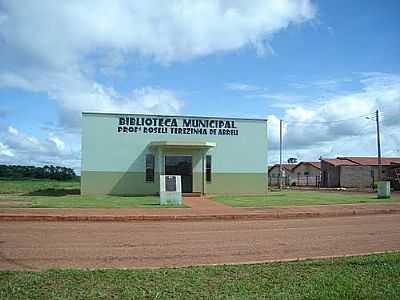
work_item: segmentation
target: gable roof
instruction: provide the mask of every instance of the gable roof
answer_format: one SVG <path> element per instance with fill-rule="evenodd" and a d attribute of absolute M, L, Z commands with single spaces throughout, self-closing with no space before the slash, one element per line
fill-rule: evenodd
<path fill-rule="evenodd" d="M 293 169 L 292 167 L 292 171 L 293 171 L 298 167 L 303 164 L 304 165 L 309 165 L 315 168 L 320 169 L 321 167 L 321 163 L 319 162 L 310 162 L 304 161 L 306 162 L 301 162 L 297 164 Z"/>
<path fill-rule="evenodd" d="M 296 164 L 282 164 L 282 169 L 286 169 L 285 170 L 290 172 L 295 166 L 296 168 Z M 268 172 L 269 172 L 273 169 L 277 167 L 278 169 L 280 165 L 278 164 L 274 164 L 276 165 L 271 166 L 268 168 Z"/>
<path fill-rule="evenodd" d="M 378 158 L 376 157 L 338 157 L 334 159 L 321 159 L 321 163 L 323 161 L 328 163 L 334 166 L 352 166 L 356 165 L 361 166 L 378 166 Z M 381 161 L 383 166 L 390 166 L 391 164 L 400 163 L 400 157 L 382 157 Z"/>
<path fill-rule="evenodd" d="M 326 162 L 334 166 L 346 166 L 357 165 L 357 164 L 348 160 L 335 158 L 333 159 L 321 159 L 321 162 Z"/>
<path fill-rule="evenodd" d="M 346 157 L 344 158 L 360 165 L 378 166 L 378 158 L 376 157 Z M 393 163 L 400 163 L 400 157 L 382 157 L 381 159 L 382 165 L 383 165 L 387 166 L 392 164 Z"/>

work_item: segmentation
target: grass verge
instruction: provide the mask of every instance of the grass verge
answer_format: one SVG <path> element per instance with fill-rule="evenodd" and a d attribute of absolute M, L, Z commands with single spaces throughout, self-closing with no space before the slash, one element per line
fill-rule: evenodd
<path fill-rule="evenodd" d="M 39 180 L 31 179 L 27 179 L 25 180 L 0 180 L 0 194 L 25 193 L 31 193 L 39 191 L 48 190 L 80 190 L 80 181 L 78 180 L 59 181 L 55 180 L 49 180 L 37 179 Z"/>
<path fill-rule="evenodd" d="M 7 299 L 194 299 L 398 299 L 400 292 L 400 253 L 387 254 L 297 262 L 245 265 L 180 268 L 175 269 L 135 270 L 101 270 L 93 271 L 71 270 L 51 270 L 43 272 L 0 272 L 0 299 Z"/>
<path fill-rule="evenodd" d="M 316 205 L 343 204 L 378 203 L 400 203 L 400 196 L 396 195 L 386 199 L 378 199 L 376 194 L 361 194 L 349 192 L 331 192 L 309 191 L 286 191 L 282 192 L 271 192 L 266 195 L 248 196 L 232 196 L 228 195 L 214 196 L 210 199 L 234 207 L 270 207 L 293 206 Z"/>
<path fill-rule="evenodd" d="M 160 201 L 158 196 L 112 196 L 108 195 L 88 196 L 80 196 L 80 181 L 35 180 L 28 179 L 30 180 L 0 180 L 0 208 L 152 208 L 175 207 L 185 207 L 184 205 L 180 206 L 166 205 L 161 206 Z"/>
<path fill-rule="evenodd" d="M 25 208 L 152 208 L 175 207 L 184 207 L 186 206 L 160 205 L 160 201 L 158 196 L 140 196 L 135 197 L 121 196 L 111 196 L 107 195 L 97 196 L 82 196 L 78 195 L 56 196 L 40 196 L 0 195 L 0 208 L 16 208 L 20 207 Z M 2 206 L 2 202 L 6 204 Z"/>

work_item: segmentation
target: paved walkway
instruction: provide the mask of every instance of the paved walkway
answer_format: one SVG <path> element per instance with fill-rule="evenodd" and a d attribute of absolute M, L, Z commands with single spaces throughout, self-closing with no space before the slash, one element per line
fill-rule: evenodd
<path fill-rule="evenodd" d="M 400 214 L 400 203 L 388 204 L 355 204 L 333 205 L 309 206 L 288 207 L 276 208 L 234 208 L 200 197 L 186 197 L 183 202 L 190 207 L 184 208 L 142 208 L 120 209 L 81 209 L 77 208 L 71 209 L 47 208 L 0 208 L 0 221 L 151 221 L 163 221 L 186 220 L 190 221 L 207 220 L 254 220 L 263 219 L 319 217 L 349 216 L 356 215 L 389 214 Z"/>

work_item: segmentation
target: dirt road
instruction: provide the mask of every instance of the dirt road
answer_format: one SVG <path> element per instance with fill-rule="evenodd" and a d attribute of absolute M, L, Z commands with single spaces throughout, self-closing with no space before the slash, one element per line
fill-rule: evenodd
<path fill-rule="evenodd" d="M 400 215 L 374 215 L 368 216 L 300 219 L 269 221 L 226 221 L 204 222 L 111 222 L 0 222 L 0 269 L 23 270 L 38 270 L 59 267 L 98 268 L 125 267 L 129 268 L 143 267 L 180 266 L 207 264 L 238 263 L 342 255 L 353 255 L 392 250 L 400 250 Z"/>

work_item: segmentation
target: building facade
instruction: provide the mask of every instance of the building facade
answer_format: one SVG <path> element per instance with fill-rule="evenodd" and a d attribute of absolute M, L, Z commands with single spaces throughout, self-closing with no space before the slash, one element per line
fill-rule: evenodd
<path fill-rule="evenodd" d="M 280 179 L 282 179 L 282 185 L 286 186 L 290 184 L 290 178 L 292 174 L 292 169 L 297 165 L 295 164 L 282 164 L 282 174 L 281 176 L 280 165 L 278 164 L 274 164 L 276 165 L 271 166 L 268 171 L 268 181 L 271 187 L 272 186 L 279 186 L 280 182 Z"/>
<path fill-rule="evenodd" d="M 292 170 L 292 174 L 290 180 L 290 185 L 303 186 L 310 186 L 317 187 L 320 185 L 321 173 L 320 162 L 299 162 Z"/>
<path fill-rule="evenodd" d="M 318 187 L 320 183 L 320 162 L 301 162 L 297 164 L 282 164 L 282 184 L 286 186 L 309 186 Z M 268 181 L 271 186 L 275 185 L 279 185 L 280 173 L 280 168 L 279 164 L 275 164 L 269 168 L 268 175 Z"/>
<path fill-rule="evenodd" d="M 266 193 L 268 185 L 266 171 L 267 161 L 267 121 L 263 119 L 250 119 L 207 117 L 148 115 L 115 114 L 107 113 L 82 113 L 82 153 L 81 190 L 82 194 L 147 195 L 159 193 L 159 175 L 181 175 L 183 193 L 236 194 L 257 194 Z"/>
<path fill-rule="evenodd" d="M 378 161 L 376 157 L 338 157 L 330 159 L 328 158 L 321 159 L 321 187 L 332 188 L 344 187 L 349 188 L 365 188 L 372 187 L 374 183 L 378 180 L 378 171 L 379 173 Z M 395 163 L 400 163 L 400 157 L 382 157 L 382 170 L 381 179 L 384 180 L 387 176 L 388 169 Z"/>
<path fill-rule="evenodd" d="M 388 166 L 386 177 L 385 179 L 390 181 L 391 183 L 391 187 L 392 187 L 396 190 L 400 190 L 400 163 L 393 163 L 389 168 Z"/>

